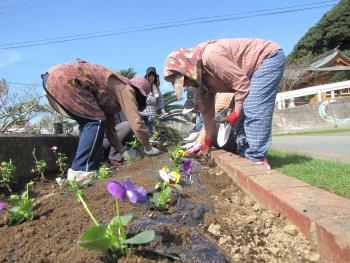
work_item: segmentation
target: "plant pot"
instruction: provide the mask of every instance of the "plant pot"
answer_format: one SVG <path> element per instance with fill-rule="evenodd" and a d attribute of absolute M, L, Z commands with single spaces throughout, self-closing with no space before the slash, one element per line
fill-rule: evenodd
<path fill-rule="evenodd" d="M 63 123 L 53 123 L 54 133 L 55 134 L 63 134 Z"/>

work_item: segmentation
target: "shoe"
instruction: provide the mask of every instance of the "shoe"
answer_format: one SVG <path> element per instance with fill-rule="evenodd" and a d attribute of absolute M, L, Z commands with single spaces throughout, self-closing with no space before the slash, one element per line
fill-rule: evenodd
<path fill-rule="evenodd" d="M 146 154 L 146 155 L 151 156 L 155 156 L 160 154 L 160 151 L 156 148 L 152 146 L 151 149 L 152 150 L 147 151 L 146 149 L 144 150 Z"/>
<path fill-rule="evenodd" d="M 261 165 L 267 169 L 271 170 L 269 169 L 271 169 L 270 165 L 267 160 L 266 158 L 262 161 L 257 162 L 255 163 Z"/>
<path fill-rule="evenodd" d="M 81 182 L 81 181 L 89 179 L 95 176 L 96 176 L 96 171 L 87 171 L 89 172 L 81 171 L 76 171 L 70 168 L 69 167 L 67 174 L 67 179 L 68 181 L 72 181 Z"/>

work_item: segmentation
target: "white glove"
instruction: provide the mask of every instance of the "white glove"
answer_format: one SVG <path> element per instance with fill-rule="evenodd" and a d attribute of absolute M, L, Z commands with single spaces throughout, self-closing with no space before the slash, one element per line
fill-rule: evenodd
<path fill-rule="evenodd" d="M 195 141 L 193 142 L 191 142 L 186 144 L 182 146 L 182 149 L 186 150 L 189 149 L 197 144 L 197 142 Z"/>
<path fill-rule="evenodd" d="M 161 112 L 164 116 L 166 113 L 164 108 L 162 108 L 161 111 Z"/>
<path fill-rule="evenodd" d="M 161 154 L 160 153 L 160 151 L 156 148 L 152 146 L 151 149 L 152 150 L 147 151 L 145 148 L 145 153 L 149 156 L 153 156 Z"/>

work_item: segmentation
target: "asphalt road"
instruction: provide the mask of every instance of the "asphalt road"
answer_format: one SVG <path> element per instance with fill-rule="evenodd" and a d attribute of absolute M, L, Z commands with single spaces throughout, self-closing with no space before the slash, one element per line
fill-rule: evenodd
<path fill-rule="evenodd" d="M 345 133 L 324 134 L 320 135 L 308 135 L 286 136 L 274 136 L 272 139 L 272 144 L 271 148 L 276 150 L 296 152 L 313 157 L 350 163 L 350 131 Z"/>

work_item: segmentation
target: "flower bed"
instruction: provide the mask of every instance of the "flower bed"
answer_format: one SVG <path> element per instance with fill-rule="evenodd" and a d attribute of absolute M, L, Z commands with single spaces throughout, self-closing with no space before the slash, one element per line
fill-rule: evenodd
<path fill-rule="evenodd" d="M 126 227 L 128 238 L 146 230 L 155 230 L 155 238 L 150 243 L 133 246 L 130 255 L 119 257 L 118 262 L 166 262 L 176 259 L 180 259 L 185 262 L 228 262 L 236 260 L 240 262 L 305 262 L 320 261 L 315 249 L 290 225 L 282 218 L 259 208 L 252 200 L 239 190 L 220 169 L 195 162 L 192 173 L 198 180 L 191 184 L 184 184 L 179 196 L 164 210 L 155 210 L 153 205 L 139 204 L 134 205 L 127 202 L 120 202 L 120 211 L 124 214 L 133 214 L 134 218 Z M 98 251 L 84 249 L 77 244 L 83 232 L 94 226 L 92 221 L 82 205 L 76 201 L 75 194 L 67 189 L 60 189 L 56 182 L 52 180 L 36 185 L 30 193 L 39 203 L 34 219 L 15 226 L 9 226 L 4 223 L 8 221 L 8 213 L 0 213 L 0 262 L 107 262 L 108 258 Z M 86 203 L 98 222 L 107 224 L 115 215 L 115 200 L 106 189 L 106 183 L 112 180 L 120 181 L 131 179 L 135 185 L 141 185 L 149 192 L 153 191 L 156 184 L 160 179 L 158 170 L 168 164 L 169 158 L 167 154 L 154 158 L 146 158 L 134 162 L 115 172 L 112 178 L 96 181 L 84 190 Z M 5 208 L 10 206 L 6 199 Z"/>

